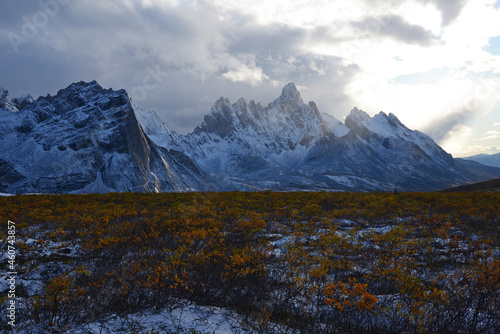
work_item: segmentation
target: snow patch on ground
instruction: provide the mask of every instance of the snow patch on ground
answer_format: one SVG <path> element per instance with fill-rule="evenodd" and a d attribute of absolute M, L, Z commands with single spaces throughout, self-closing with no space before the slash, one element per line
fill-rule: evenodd
<path fill-rule="evenodd" d="M 231 311 L 216 307 L 207 307 L 190 304 L 173 310 L 165 309 L 159 312 L 149 311 L 123 316 L 114 315 L 105 320 L 105 322 L 98 322 L 87 324 L 83 328 L 79 328 L 66 332 L 76 334 L 110 334 L 115 333 L 119 334 L 124 333 L 128 334 L 134 331 L 141 333 L 149 331 L 153 329 L 162 333 L 189 333 L 191 329 L 204 333 L 226 334 L 233 333 L 242 333 L 246 332 L 235 327 L 235 324 L 241 324 L 243 320 L 241 316 Z"/>

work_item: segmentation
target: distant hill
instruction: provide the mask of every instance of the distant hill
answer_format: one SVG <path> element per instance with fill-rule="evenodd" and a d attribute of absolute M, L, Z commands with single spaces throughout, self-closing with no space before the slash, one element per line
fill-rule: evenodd
<path fill-rule="evenodd" d="M 484 165 L 495 167 L 500 167 L 500 153 L 496 153 L 498 154 L 490 154 L 492 155 L 486 154 L 481 154 L 465 158 L 464 159 L 478 162 Z"/>
<path fill-rule="evenodd" d="M 499 191 L 500 189 L 500 178 L 499 178 L 488 181 L 470 184 L 469 185 L 459 186 L 442 190 L 441 192 L 488 192 Z"/>

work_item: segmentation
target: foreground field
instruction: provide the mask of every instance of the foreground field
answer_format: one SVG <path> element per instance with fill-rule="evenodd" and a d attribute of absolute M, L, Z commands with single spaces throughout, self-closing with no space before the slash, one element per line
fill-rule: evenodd
<path fill-rule="evenodd" d="M 267 333 L 500 333 L 500 193 L 473 193 L 451 194 L 425 193 L 391 194 L 235 192 L 229 193 L 66 195 L 50 196 L 20 196 L 0 198 L 2 272 L 9 272 L 9 240 L 8 220 L 15 222 L 16 326 L 18 333 L 99 333 L 103 328 L 122 333 L 145 333 L 154 330 L 143 317 L 156 318 L 154 333 L 192 332 Z M 0 281 L 2 309 L 0 329 L 9 331 L 7 312 L 9 285 L 5 275 Z"/>

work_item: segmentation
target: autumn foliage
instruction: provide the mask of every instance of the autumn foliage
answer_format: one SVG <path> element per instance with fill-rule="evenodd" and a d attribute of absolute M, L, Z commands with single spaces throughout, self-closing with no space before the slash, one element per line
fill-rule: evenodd
<path fill-rule="evenodd" d="M 101 320 L 112 314 L 126 314 L 147 308 L 157 309 L 182 307 L 186 301 L 232 309 L 247 316 L 246 327 L 255 332 L 335 333 L 500 333 L 500 193 L 441 194 L 437 193 L 335 193 L 319 192 L 287 193 L 261 192 L 249 193 L 226 193 L 142 194 L 127 193 L 96 195 L 44 195 L 0 197 L 0 219 L 16 221 L 18 228 L 18 264 L 21 277 L 41 273 L 45 276 L 43 290 L 22 296 L 21 323 L 37 322 L 52 332 L 69 330 L 75 325 Z M 6 242 L 7 232 L 6 228 L 0 230 L 1 243 Z M 53 251 L 47 254 L 40 251 L 51 247 Z"/>

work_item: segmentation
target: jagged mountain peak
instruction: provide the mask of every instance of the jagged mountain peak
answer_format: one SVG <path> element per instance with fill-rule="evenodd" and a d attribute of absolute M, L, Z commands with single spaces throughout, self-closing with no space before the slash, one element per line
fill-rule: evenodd
<path fill-rule="evenodd" d="M 110 88 L 109 89 L 105 89 L 94 80 L 89 82 L 82 81 L 70 84 L 69 86 L 63 89 L 59 90 L 55 96 L 50 96 L 50 94 L 44 98 L 39 98 L 49 101 L 55 99 L 69 103 L 73 107 L 79 107 L 88 103 L 92 103 L 100 105 L 104 108 L 107 108 L 118 105 L 131 104 L 131 100 L 127 93 L 124 89 L 114 90 Z"/>
<path fill-rule="evenodd" d="M 85 89 L 91 87 L 95 87 L 101 89 L 103 89 L 96 80 L 93 80 L 88 82 L 84 81 L 81 81 L 70 84 L 66 89 Z"/>
<path fill-rule="evenodd" d="M 243 129 L 252 129 L 256 132 L 260 133 L 265 132 L 271 137 L 280 136 L 280 132 L 289 134 L 293 132 L 303 138 L 309 132 L 313 131 L 314 134 L 324 134 L 327 129 L 326 123 L 322 118 L 315 103 L 310 101 L 308 105 L 305 105 L 296 87 L 293 83 L 289 83 L 282 90 L 282 94 L 273 102 L 266 107 L 262 107 L 260 103 L 255 103 L 254 99 L 247 103 L 243 97 L 233 104 L 227 98 L 221 97 L 216 101 L 209 114 L 205 115 L 203 122 L 195 128 L 194 132 L 198 134 L 204 133 L 214 133 L 223 138 Z"/>
<path fill-rule="evenodd" d="M 287 98 L 295 99 L 297 100 L 301 100 L 300 92 L 298 90 L 293 82 L 291 82 L 284 86 L 282 90 L 281 96 Z"/>
<path fill-rule="evenodd" d="M 29 94 L 25 94 L 20 97 L 12 99 L 12 101 L 16 106 L 18 110 L 22 110 L 28 106 L 30 104 L 35 101 L 33 97 Z"/>
<path fill-rule="evenodd" d="M 388 114 L 388 115 L 382 111 L 377 115 L 374 117 L 378 117 L 376 116 L 383 118 L 385 122 L 387 122 L 391 127 L 396 128 L 402 128 L 408 130 L 408 129 L 399 119 L 395 114 L 391 113 Z"/>
<path fill-rule="evenodd" d="M 54 97 L 49 94 L 45 97 L 38 98 L 34 103 L 37 107 L 31 108 L 37 114 L 44 114 L 42 118 L 48 117 L 48 115 L 53 113 L 61 115 L 67 112 L 72 112 L 79 108 L 83 108 L 81 111 L 85 113 L 94 107 L 98 107 L 102 110 L 107 110 L 114 107 L 123 106 L 127 106 L 127 110 L 132 110 L 131 101 L 126 91 L 122 89 L 115 91 L 111 89 L 103 89 L 95 80 L 90 82 L 81 81 L 76 83 L 72 83 L 67 87 L 58 91 Z"/>
<path fill-rule="evenodd" d="M 284 113 L 292 113 L 296 111 L 304 105 L 304 101 L 302 100 L 301 96 L 294 83 L 290 83 L 283 87 L 281 95 L 274 101 L 269 104 L 267 108 L 279 110 Z"/>
<path fill-rule="evenodd" d="M 34 98 L 29 94 L 25 94 L 20 97 L 15 98 L 11 98 L 9 92 L 0 86 L 0 108 L 4 108 L 10 111 L 15 112 L 22 110 L 27 106 L 33 102 L 34 102 Z"/>
<path fill-rule="evenodd" d="M 114 91 L 110 89 L 106 90 L 102 87 L 94 80 L 90 82 L 79 81 L 79 82 L 70 84 L 69 86 L 65 88 L 58 91 L 56 96 L 53 97 L 58 98 L 65 98 L 69 95 L 73 94 L 77 94 L 84 98 L 94 98 L 98 97 L 102 93 L 107 92 L 113 92 L 117 94 L 126 94 L 125 90 Z"/>
<path fill-rule="evenodd" d="M 392 112 L 388 115 L 381 110 L 377 115 L 370 119 L 370 124 L 372 128 L 376 131 L 381 132 L 382 135 L 384 132 L 397 131 L 401 132 L 402 131 L 406 132 L 410 131 Z"/>
<path fill-rule="evenodd" d="M 229 99 L 223 96 L 222 96 L 215 102 L 215 106 L 224 105 L 229 105 L 231 104 Z"/>
<path fill-rule="evenodd" d="M 406 159 L 399 164 L 411 162 L 414 164 L 420 164 L 433 162 L 435 164 L 434 168 L 454 168 L 453 158 L 440 147 L 428 136 L 416 130 L 410 130 L 392 113 L 387 114 L 382 111 L 371 118 L 366 112 L 354 108 L 346 119 L 345 124 L 351 131 L 366 142 L 373 150 L 386 159 L 393 159 L 394 154 L 389 152 L 397 150 L 397 159 Z"/>
<path fill-rule="evenodd" d="M 228 156 L 238 156 L 237 161 L 248 159 L 253 160 L 257 163 L 264 161 L 273 164 L 290 166 L 299 164 L 306 151 L 315 145 L 316 141 L 322 138 L 335 138 L 335 134 L 322 118 L 315 103 L 304 104 L 294 84 L 292 82 L 283 88 L 281 96 L 265 107 L 251 99 L 249 104 L 242 97 L 234 104 L 223 98 L 217 101 L 209 114 L 205 115 L 202 123 L 183 139 L 189 145 L 191 158 L 198 161 L 212 172 L 232 171 L 233 163 L 228 163 Z"/>
<path fill-rule="evenodd" d="M 369 114 L 364 111 L 359 109 L 356 107 L 354 107 L 349 114 L 346 119 L 346 126 L 347 124 L 347 119 L 349 119 L 356 122 L 365 121 L 369 120 L 370 118 Z"/>
<path fill-rule="evenodd" d="M 238 99 L 237 102 L 234 103 L 234 107 L 238 108 L 239 109 L 246 108 L 247 106 L 247 104 L 244 98 L 242 97 Z"/>
<path fill-rule="evenodd" d="M 382 111 L 370 118 L 369 114 L 355 107 L 346 118 L 345 125 L 358 134 L 361 138 L 366 139 L 374 134 L 383 137 L 397 137 L 406 136 L 411 132 L 392 112 L 388 115 Z"/>
<path fill-rule="evenodd" d="M 18 109 L 12 100 L 11 100 L 9 92 L 3 88 L 0 87 L 0 108 L 4 108 L 8 110 L 13 112 L 17 112 L 19 110 Z"/>

